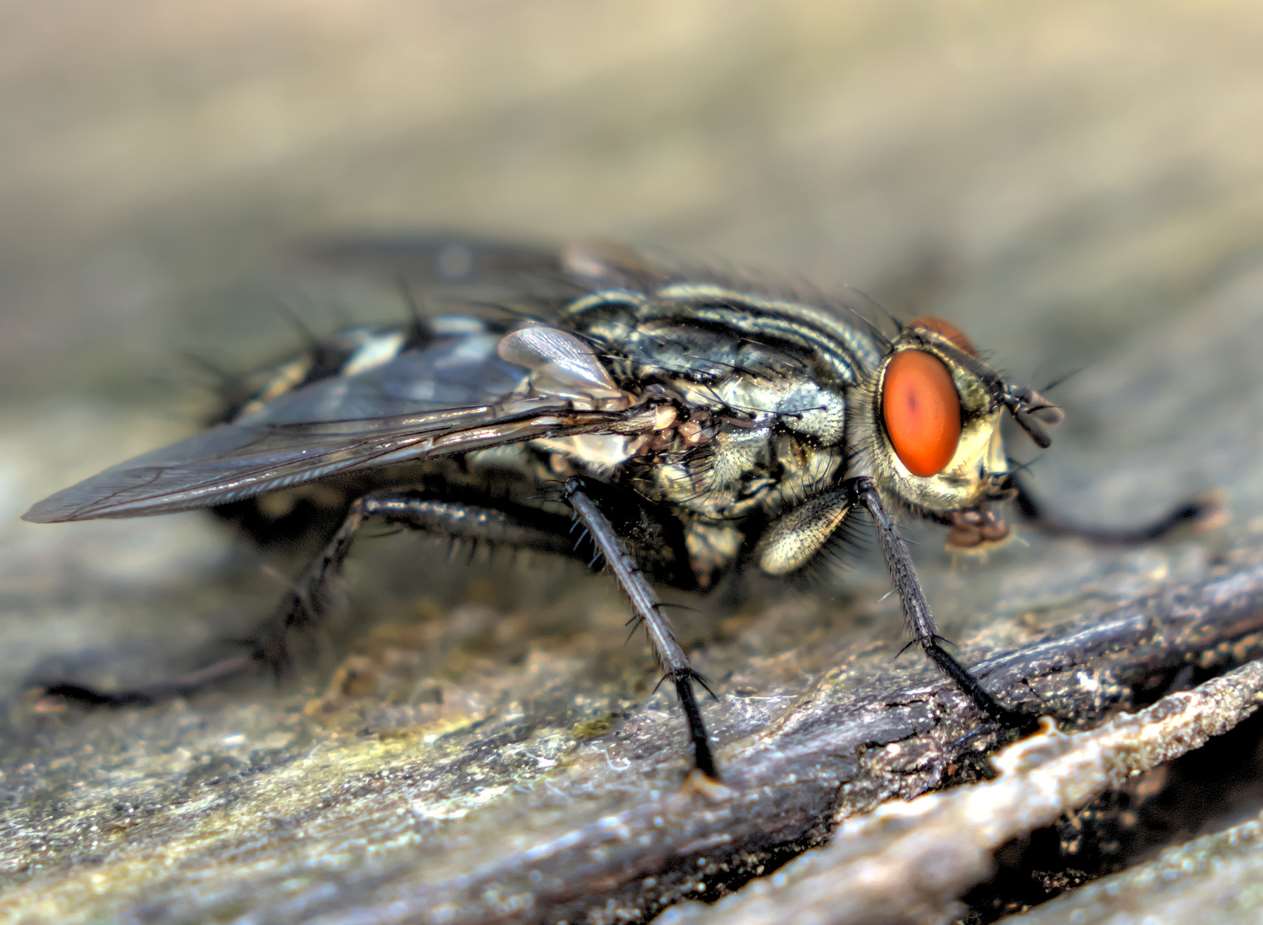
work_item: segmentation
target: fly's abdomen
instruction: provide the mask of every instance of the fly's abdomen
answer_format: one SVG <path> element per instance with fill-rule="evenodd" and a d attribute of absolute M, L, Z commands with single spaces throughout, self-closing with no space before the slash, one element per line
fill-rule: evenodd
<path fill-rule="evenodd" d="M 305 487 L 268 493 L 213 507 L 209 509 L 216 518 L 230 525 L 261 546 L 305 545 L 316 542 L 330 534 L 341 521 L 350 500 L 348 496 L 327 486 Z M 311 488 L 324 489 L 315 492 Z"/>
<path fill-rule="evenodd" d="M 387 362 L 416 340 L 417 334 L 403 326 L 361 327 L 348 328 L 312 344 L 306 351 L 223 385 L 223 405 L 209 424 L 232 423 L 309 384 L 352 374 L 357 366 L 373 362 Z M 331 483 L 314 483 L 290 489 L 278 490 L 209 508 L 214 516 L 238 530 L 262 546 L 289 545 L 318 541 L 338 526 L 354 494 Z"/>

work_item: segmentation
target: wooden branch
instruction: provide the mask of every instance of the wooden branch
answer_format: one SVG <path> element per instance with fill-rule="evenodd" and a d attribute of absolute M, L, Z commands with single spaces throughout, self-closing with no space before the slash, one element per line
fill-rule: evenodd
<path fill-rule="evenodd" d="M 548 910 L 547 916 L 582 922 L 613 906 L 627 919 L 645 915 L 697 892 L 697 885 L 709 881 L 737 882 L 789 853 L 824 839 L 834 821 L 867 812 L 890 798 L 906 799 L 978 774 L 979 753 L 996 735 L 946 682 L 912 689 L 868 689 L 846 693 L 822 684 L 802 698 L 776 728 L 728 760 L 728 790 L 667 792 L 623 812 L 577 825 L 542 851 L 538 845 L 444 883 L 401 892 L 404 909 L 444 909 L 443 922 L 542 921 L 524 910 Z M 1084 726 L 1131 699 L 1131 688 L 1191 664 L 1207 671 L 1263 654 L 1263 556 L 1237 561 L 1220 575 L 1191 586 L 1170 588 L 1086 622 L 1072 623 L 1055 636 L 988 661 L 990 681 L 1009 697 L 1042 704 Z M 524 909 L 520 915 L 507 915 L 504 909 Z"/>

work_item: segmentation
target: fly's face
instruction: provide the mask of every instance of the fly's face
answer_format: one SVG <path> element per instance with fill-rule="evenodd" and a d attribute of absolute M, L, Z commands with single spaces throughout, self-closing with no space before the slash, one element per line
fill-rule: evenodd
<path fill-rule="evenodd" d="M 959 526 L 982 518 L 986 502 L 1007 497 L 1009 471 L 1000 428 L 1006 409 L 1041 447 L 1050 442 L 1039 424 L 1053 425 L 1061 419 L 1061 412 L 1032 390 L 1008 383 L 980 358 L 968 337 L 942 319 L 926 317 L 904 326 L 868 386 L 871 428 L 868 438 L 874 477 L 883 491 L 923 514 Z M 993 524 L 976 541 L 1000 539 L 1008 532 L 1001 522 L 989 518 Z M 957 535 L 955 545 L 976 545 Z"/>

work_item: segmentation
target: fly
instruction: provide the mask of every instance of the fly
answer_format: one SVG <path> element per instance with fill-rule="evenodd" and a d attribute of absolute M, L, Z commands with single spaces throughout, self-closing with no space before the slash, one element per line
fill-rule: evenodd
<path fill-rule="evenodd" d="M 293 632 L 319 621 L 329 588 L 362 525 L 375 520 L 441 535 L 576 556 L 571 530 L 579 523 L 622 588 L 683 711 L 695 769 L 715 778 L 719 773 L 696 690 L 707 687 L 673 632 L 654 587 L 661 585 L 704 591 L 740 566 L 788 577 L 807 567 L 845 523 L 862 511 L 871 521 L 914 641 L 987 718 L 1025 728 L 1032 718 L 1001 703 L 946 650 L 893 514 L 903 512 L 946 525 L 951 547 L 973 548 L 1001 541 L 1009 530 L 992 505 L 1015 499 L 1019 513 L 1043 527 L 1106 541 L 1150 539 L 1205 512 L 1200 504 L 1185 504 L 1154 524 L 1130 531 L 1082 529 L 1055 519 L 1036 504 L 1004 453 L 1000 421 L 1007 414 L 1042 448 L 1063 413 L 1044 396 L 999 374 L 955 326 L 932 316 L 881 327 L 834 300 L 654 261 L 632 251 L 588 246 L 553 249 L 445 237 L 343 246 L 324 256 L 402 274 L 422 289 L 431 312 L 416 311 L 412 325 L 347 329 L 272 370 L 234 399 L 221 421 L 192 437 L 115 466 L 33 505 L 24 519 L 43 522 L 132 517 L 208 507 L 261 538 L 282 532 L 319 530 L 322 545 L 243 656 L 223 660 L 190 677 L 129 691 L 102 691 L 72 683 L 51 685 L 48 693 L 99 703 L 134 703 L 180 693 L 255 665 L 284 666 Z"/>

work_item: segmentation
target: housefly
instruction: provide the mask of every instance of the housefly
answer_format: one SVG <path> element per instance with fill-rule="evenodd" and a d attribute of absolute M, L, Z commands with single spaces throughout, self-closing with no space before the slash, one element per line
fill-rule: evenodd
<path fill-rule="evenodd" d="M 1074 531 L 1036 506 L 1005 455 L 1000 426 L 1006 414 L 1041 448 L 1063 413 L 1043 395 L 998 373 L 958 328 L 937 317 L 876 323 L 835 298 L 689 268 L 619 248 L 583 245 L 554 249 L 444 236 L 329 246 L 321 257 L 402 276 L 424 306 L 407 325 L 349 328 L 269 371 L 212 426 L 195 436 L 114 466 L 31 507 L 24 519 L 41 523 L 131 517 L 209 507 L 260 536 L 284 519 L 286 529 L 323 524 L 322 546 L 255 638 L 249 655 L 218 663 L 189 678 L 130 691 L 106 692 L 71 683 L 50 686 L 50 693 L 101 703 L 137 702 L 179 692 L 253 664 L 284 665 L 291 633 L 318 620 L 331 582 L 365 522 L 384 522 L 454 538 L 575 555 L 573 530 L 579 524 L 623 590 L 682 709 L 697 770 L 719 776 L 695 688 L 705 687 L 663 613 L 656 585 L 705 591 L 739 567 L 787 577 L 807 568 L 845 524 L 862 512 L 871 522 L 914 641 L 987 718 L 1024 727 L 1030 718 L 1002 704 L 945 649 L 894 515 L 900 512 L 944 524 L 951 547 L 974 548 L 1003 540 L 1009 528 L 992 505 L 1016 498 L 1018 512 L 1054 530 Z M 1084 530 L 1099 540 L 1142 540 L 1201 513 L 1190 503 L 1150 526 L 1129 531 Z"/>

